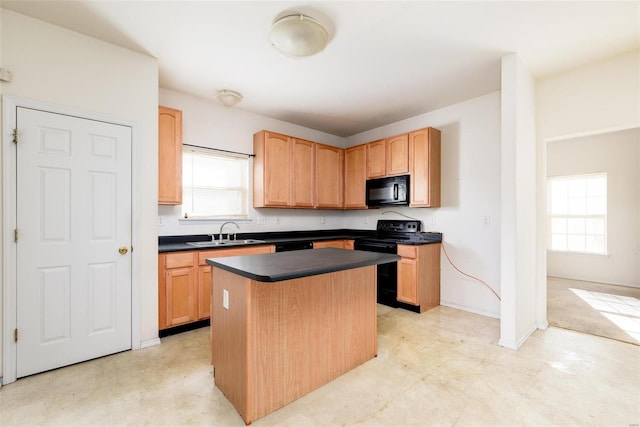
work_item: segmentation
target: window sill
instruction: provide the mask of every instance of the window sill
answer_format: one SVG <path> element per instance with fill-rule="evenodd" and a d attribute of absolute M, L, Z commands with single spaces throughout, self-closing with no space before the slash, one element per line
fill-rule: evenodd
<path fill-rule="evenodd" d="M 580 252 L 566 251 L 547 249 L 547 254 L 560 255 L 583 256 L 608 257 L 611 255 L 608 253 L 594 253 Z"/>
<path fill-rule="evenodd" d="M 244 217 L 226 217 L 222 218 L 218 217 L 213 218 L 211 217 L 192 217 L 190 218 L 181 218 L 178 220 L 181 225 L 209 224 L 220 223 L 230 221 L 241 223 L 248 223 L 254 221 L 250 218 Z"/>

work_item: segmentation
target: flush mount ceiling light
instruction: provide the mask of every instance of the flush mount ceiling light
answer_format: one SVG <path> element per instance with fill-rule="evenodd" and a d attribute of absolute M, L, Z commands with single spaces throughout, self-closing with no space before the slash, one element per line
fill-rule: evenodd
<path fill-rule="evenodd" d="M 273 46 L 281 52 L 289 56 L 302 57 L 313 55 L 325 49 L 329 39 L 328 32 L 322 25 L 312 18 L 302 14 L 294 14 L 285 16 L 275 21 L 272 26 L 269 35 L 269 39 Z"/>
<path fill-rule="evenodd" d="M 230 107 L 240 102 L 243 98 L 241 94 L 235 91 L 229 90 L 220 90 L 217 94 L 218 99 L 224 106 Z"/>

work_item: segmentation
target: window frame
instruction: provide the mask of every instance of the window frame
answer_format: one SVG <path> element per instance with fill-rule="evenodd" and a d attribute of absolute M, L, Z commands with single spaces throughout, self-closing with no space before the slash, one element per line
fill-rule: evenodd
<path fill-rule="evenodd" d="M 215 221 L 231 220 L 242 221 L 251 221 L 249 209 L 252 189 L 250 184 L 251 178 L 250 174 L 251 168 L 251 155 L 212 148 L 183 144 L 183 174 L 181 183 L 183 191 L 183 203 L 181 206 L 181 215 L 180 222 Z M 241 173 L 243 177 L 244 185 L 240 190 L 243 195 L 241 213 L 237 214 L 231 213 L 226 213 L 218 215 L 214 214 L 198 213 L 189 213 L 186 209 L 186 205 L 185 200 L 190 190 L 192 195 L 194 186 L 185 186 L 185 169 L 184 165 L 185 159 L 185 152 L 187 155 L 198 155 L 211 157 L 243 160 L 244 169 Z M 227 188 L 238 188 L 236 187 L 221 187 L 222 189 Z"/>
<path fill-rule="evenodd" d="M 559 254 L 565 254 L 595 256 L 608 256 L 608 177 L 606 172 L 598 172 L 596 173 L 591 173 L 567 175 L 548 176 L 546 182 L 546 247 L 547 251 Z M 589 195 L 585 194 L 584 198 L 585 212 L 579 214 L 566 212 L 564 213 L 553 213 L 553 196 L 551 187 L 553 182 L 584 180 L 586 186 L 588 180 L 598 177 L 604 178 L 604 213 L 588 213 L 588 207 Z M 603 242 L 603 251 L 589 251 L 587 238 L 601 235 Z M 583 236 L 585 240 L 584 250 L 569 249 L 570 244 L 568 240 L 571 235 L 578 236 Z M 603 225 L 603 233 L 589 233 L 588 219 L 598 219 L 602 221 Z M 570 233 L 569 220 L 579 220 L 584 219 L 584 232 L 580 233 Z M 564 233 L 553 233 L 553 219 L 567 219 L 566 229 Z M 566 240 L 565 249 L 553 248 L 553 238 L 554 234 L 565 235 Z M 570 206 L 570 196 L 567 194 L 567 206 Z"/>

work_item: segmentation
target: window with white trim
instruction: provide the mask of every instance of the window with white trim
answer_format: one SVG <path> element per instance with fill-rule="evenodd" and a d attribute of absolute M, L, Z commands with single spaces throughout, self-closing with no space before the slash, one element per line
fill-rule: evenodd
<path fill-rule="evenodd" d="M 211 149 L 205 149 L 183 146 L 183 168 L 182 175 L 183 193 L 182 216 L 186 218 L 231 218 L 242 219 L 248 217 L 248 201 L 249 187 L 248 183 L 249 157 L 245 155 L 223 152 Z"/>
<path fill-rule="evenodd" d="M 598 173 L 596 174 L 549 177 L 547 181 L 547 248 L 554 251 L 595 254 L 607 254 L 607 173 Z"/>

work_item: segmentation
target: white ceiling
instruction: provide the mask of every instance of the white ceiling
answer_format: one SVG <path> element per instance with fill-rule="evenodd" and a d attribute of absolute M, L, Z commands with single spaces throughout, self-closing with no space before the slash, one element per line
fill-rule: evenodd
<path fill-rule="evenodd" d="M 544 76 L 640 48 L 640 1 L 497 2 L 367 1 L 306 2 L 232 1 L 2 1 L 2 7 L 158 58 L 161 87 L 212 99 L 219 89 L 237 90 L 244 95 L 243 101 L 233 107 L 344 137 L 498 90 L 500 86 L 500 57 L 514 51 L 535 76 Z M 285 57 L 270 45 L 267 36 L 271 23 L 285 11 L 305 13 L 324 23 L 329 29 L 331 40 L 326 50 L 315 56 L 302 59 Z"/>

